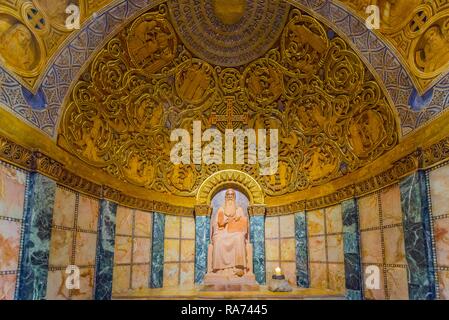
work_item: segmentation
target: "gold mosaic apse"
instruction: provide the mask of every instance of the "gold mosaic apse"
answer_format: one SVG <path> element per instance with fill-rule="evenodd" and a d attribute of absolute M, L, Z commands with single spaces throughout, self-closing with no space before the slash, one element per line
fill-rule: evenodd
<path fill-rule="evenodd" d="M 95 57 L 73 87 L 61 121 L 58 145 L 93 167 L 98 168 L 127 183 L 154 191 L 182 196 L 195 196 L 202 182 L 219 170 L 234 169 L 246 172 L 260 184 L 268 196 L 277 196 L 324 184 L 354 171 L 371 162 L 398 144 L 398 122 L 392 106 L 380 86 L 358 56 L 347 43 L 323 23 L 295 8 L 290 8 L 285 20 L 281 25 L 279 36 L 271 46 L 250 62 L 232 67 L 218 65 L 207 59 L 208 52 L 203 53 L 201 58 L 188 49 L 176 30 L 187 30 L 181 20 L 173 21 L 174 14 L 169 6 L 163 4 L 137 18 L 109 41 Z M 203 129 L 214 127 L 223 130 L 229 128 L 279 129 L 279 169 L 276 175 L 260 177 L 258 165 L 175 165 L 170 162 L 171 130 L 182 128 L 191 132 L 194 120 L 201 120 Z M 220 11 L 215 10 L 220 25 L 241 23 L 238 11 L 220 19 Z M 201 38 L 202 29 L 198 29 L 197 37 Z M 191 5 L 189 1 L 180 1 L 187 6 Z"/>

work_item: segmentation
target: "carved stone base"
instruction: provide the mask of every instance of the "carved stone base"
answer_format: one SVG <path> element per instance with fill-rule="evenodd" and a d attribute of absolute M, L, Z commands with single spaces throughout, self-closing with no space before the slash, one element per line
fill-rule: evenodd
<path fill-rule="evenodd" d="M 241 277 L 234 276 L 222 275 L 211 273 L 205 275 L 204 281 L 204 285 L 200 291 L 259 291 L 259 286 L 255 279 L 255 275 L 252 273 L 248 273 Z"/>

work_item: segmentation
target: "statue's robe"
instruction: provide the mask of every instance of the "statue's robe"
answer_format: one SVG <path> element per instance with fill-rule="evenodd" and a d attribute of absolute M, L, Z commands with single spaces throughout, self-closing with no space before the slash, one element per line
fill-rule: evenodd
<path fill-rule="evenodd" d="M 246 270 L 247 266 L 246 249 L 246 240 L 248 228 L 248 219 L 241 214 L 238 211 L 234 217 L 226 217 L 224 211 L 221 207 L 217 214 L 216 222 L 214 226 L 213 235 L 213 241 L 214 245 L 213 249 L 212 266 L 212 270 L 216 271 L 234 268 L 237 268 Z M 239 216 L 238 220 L 233 219 L 235 216 Z"/>

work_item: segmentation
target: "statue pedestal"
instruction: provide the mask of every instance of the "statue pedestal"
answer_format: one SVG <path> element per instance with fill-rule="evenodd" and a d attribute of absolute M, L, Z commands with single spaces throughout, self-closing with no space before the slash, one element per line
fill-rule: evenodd
<path fill-rule="evenodd" d="M 224 275 L 209 273 L 205 275 L 204 281 L 204 285 L 201 291 L 259 291 L 259 286 L 255 279 L 255 275 L 252 273 L 247 273 L 241 277 Z"/>

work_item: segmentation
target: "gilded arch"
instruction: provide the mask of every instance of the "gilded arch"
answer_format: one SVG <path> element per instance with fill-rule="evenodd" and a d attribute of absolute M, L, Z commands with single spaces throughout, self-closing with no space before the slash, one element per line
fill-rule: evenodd
<path fill-rule="evenodd" d="M 206 205 L 210 204 L 212 197 L 220 190 L 227 187 L 233 187 L 238 189 L 247 195 L 251 205 L 264 205 L 264 194 L 261 187 L 254 178 L 244 172 L 236 170 L 223 170 L 212 175 L 202 183 L 197 194 L 196 201 L 196 205 Z"/>

